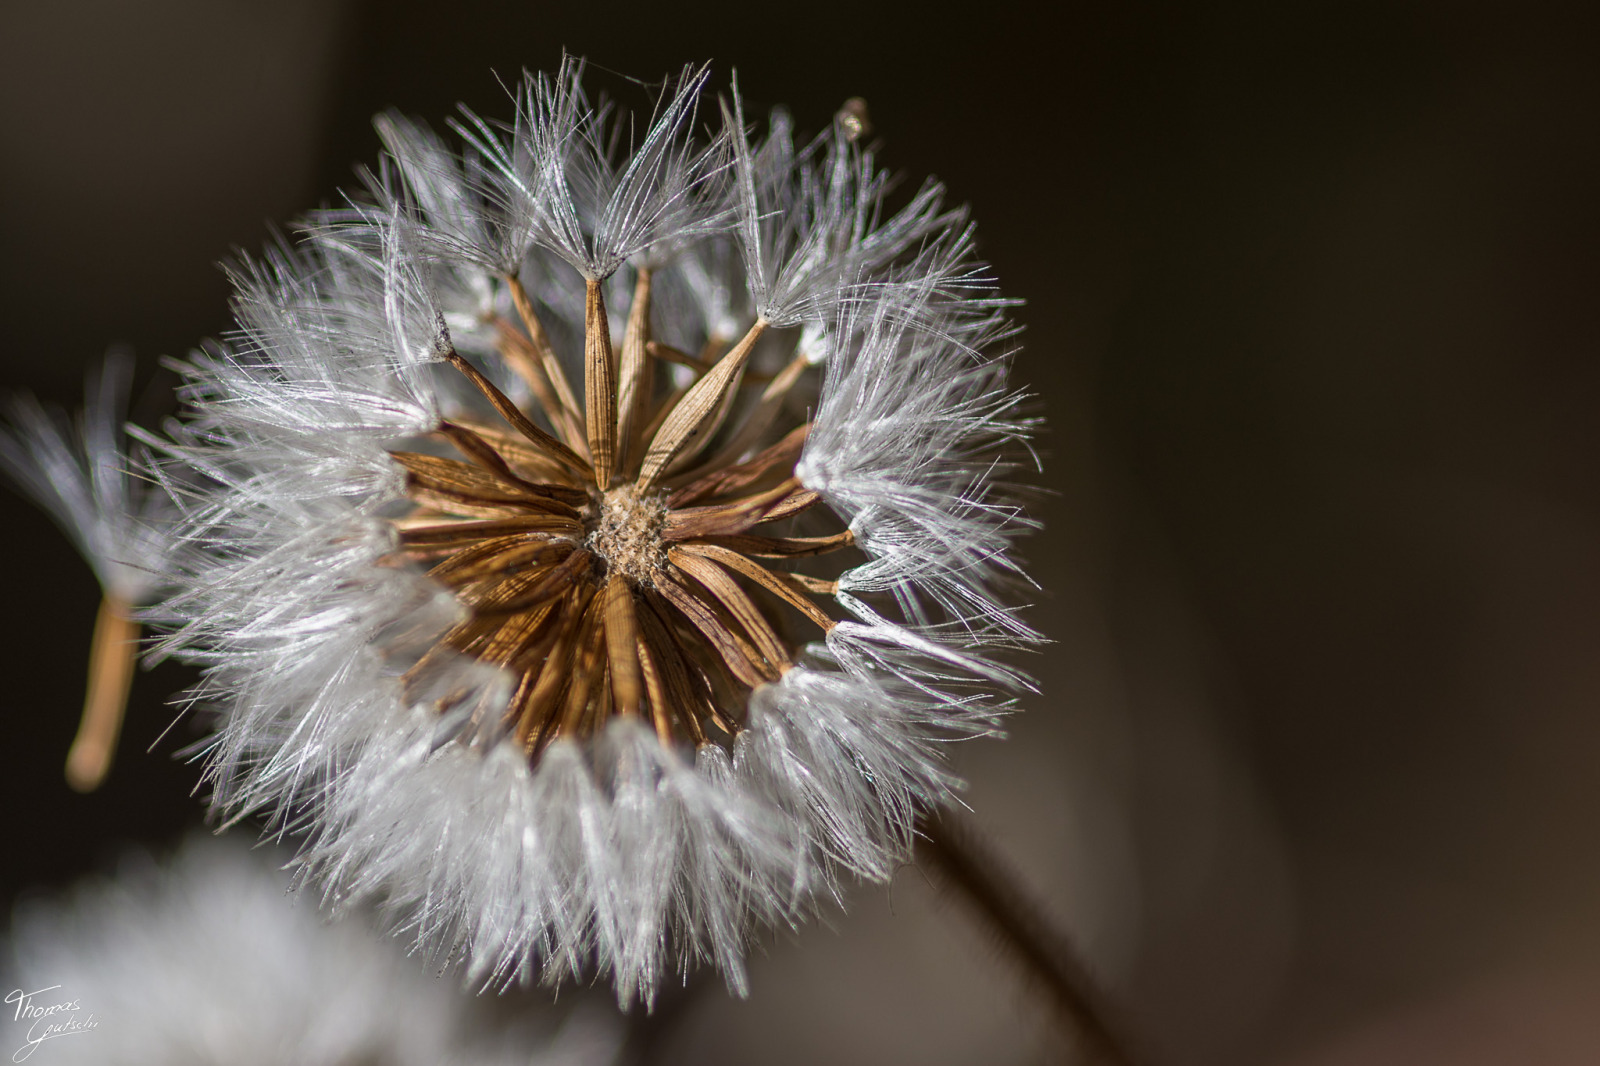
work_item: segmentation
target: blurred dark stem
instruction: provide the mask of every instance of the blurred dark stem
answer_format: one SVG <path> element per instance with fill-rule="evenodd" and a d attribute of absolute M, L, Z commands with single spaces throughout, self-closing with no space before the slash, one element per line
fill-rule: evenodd
<path fill-rule="evenodd" d="M 1042 907 L 1027 894 L 1018 876 L 969 823 L 954 813 L 946 810 L 926 813 L 919 819 L 919 856 L 934 879 L 963 900 L 998 939 L 1007 957 L 1020 969 L 1032 987 L 1049 998 L 1058 1019 L 1086 1062 L 1103 1066 L 1134 1066 L 1138 1062 L 1119 1026 L 1113 1024 L 1107 1004 L 1066 936 L 1051 925 Z"/>

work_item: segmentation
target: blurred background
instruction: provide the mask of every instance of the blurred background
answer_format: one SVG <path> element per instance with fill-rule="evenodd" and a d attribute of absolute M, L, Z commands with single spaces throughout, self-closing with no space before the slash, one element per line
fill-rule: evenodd
<path fill-rule="evenodd" d="M 440 125 L 460 100 L 492 118 L 511 114 L 500 80 L 585 54 L 612 90 L 709 58 L 720 86 L 735 67 L 753 112 L 781 102 L 814 131 L 851 95 L 867 99 L 887 165 L 913 179 L 936 173 L 977 218 L 981 245 L 1027 326 L 1016 378 L 1039 392 L 1048 418 L 1042 532 L 1024 549 L 1043 590 L 1031 620 L 1057 643 L 1029 664 L 1042 681 L 1005 741 L 958 750 L 975 816 L 1078 945 L 1155 1064 L 1586 1063 L 1600 1061 L 1600 598 L 1600 313 L 1600 15 L 1591 4 L 1415 2 L 1066 2 L 1050 18 L 1022 6 L 696 4 L 691 7 L 379 0 L 87 0 L 0 7 L 0 384 L 76 406 L 85 367 L 116 343 L 140 356 L 135 417 L 165 413 L 156 362 L 228 327 L 226 284 L 213 263 L 336 193 L 378 150 L 370 115 L 391 105 Z M 889 886 L 858 889 L 847 912 L 765 944 L 748 1002 L 697 995 L 659 1041 L 662 1062 L 1061 1062 L 1047 1013 L 989 937 L 910 866 Z M 89 573 L 41 513 L 10 493 L 2 500 L 8 599 L 3 625 L 5 897 L 57 888 L 104 866 L 123 841 L 163 844 L 201 820 L 194 767 L 171 756 L 197 736 L 164 703 L 187 677 L 171 666 L 140 677 L 111 781 L 90 797 L 68 791 L 59 770 L 76 723 L 97 590 Z"/>

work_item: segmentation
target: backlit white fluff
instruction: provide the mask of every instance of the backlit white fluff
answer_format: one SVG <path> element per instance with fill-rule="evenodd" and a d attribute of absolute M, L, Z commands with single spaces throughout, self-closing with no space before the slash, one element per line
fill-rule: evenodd
<path fill-rule="evenodd" d="M 89 563 L 107 595 L 127 605 L 141 605 L 159 590 L 166 546 L 167 498 L 130 472 L 122 439 L 132 361 L 126 354 L 112 352 L 88 384 L 85 409 L 74 424 L 63 413 L 42 407 L 32 396 L 17 396 L 9 405 L 9 424 L 0 423 L 0 462 L 11 479 L 51 515 Z"/>
<path fill-rule="evenodd" d="M 847 520 L 872 559 L 843 576 L 843 591 L 894 593 L 907 616 L 928 626 L 939 618 L 961 623 L 960 640 L 967 641 L 974 632 L 1030 640 L 1033 632 L 995 598 L 995 586 L 1027 579 L 1008 552 L 1011 539 L 1031 525 L 1008 487 L 1018 445 L 1024 444 L 1032 422 L 1018 413 L 1026 395 L 1006 389 L 1004 364 L 985 359 L 978 350 L 1002 324 L 981 314 L 964 321 L 941 309 L 926 291 L 918 301 L 892 290 L 877 301 L 861 300 L 847 307 L 833 328 L 848 340 L 830 360 L 815 424 L 796 471 L 806 485 L 823 492 L 837 513 Z"/>
<path fill-rule="evenodd" d="M 725 113 L 737 162 L 735 202 L 748 286 L 760 315 L 776 325 L 800 325 L 825 320 L 842 283 L 869 278 L 892 264 L 921 240 L 950 231 L 966 218 L 965 208 L 943 209 L 943 186 L 930 180 L 909 203 L 887 219 L 880 218 L 889 176 L 878 169 L 872 152 L 855 149 L 842 124 L 797 153 L 789 116 L 781 110 L 772 115 L 768 137 L 753 149 L 746 134 L 742 104 L 735 93 L 731 111 Z"/>
<path fill-rule="evenodd" d="M 495 1064 L 598 1066 L 614 1060 L 622 1035 L 617 1023 L 577 1014 L 550 1036 L 507 1030 L 452 982 L 424 974 L 396 948 L 356 920 L 327 925 L 286 891 L 287 878 L 273 867 L 272 852 L 252 853 L 239 842 L 194 838 L 165 866 L 141 853 L 126 857 L 114 880 L 86 884 L 62 899 L 21 907 L 11 931 L 6 987 L 29 991 L 59 986 L 34 998 L 38 1006 L 76 1001 L 75 1020 L 94 1025 L 34 1046 L 26 1061 L 50 1064 L 288 1066 Z M 18 1053 L 62 1015 L 31 1022 L 8 1007 L 0 1031 Z"/>
<path fill-rule="evenodd" d="M 726 130 L 702 141 L 692 125 L 704 71 L 685 72 L 628 151 L 609 135 L 629 121 L 588 102 L 572 65 L 553 79 L 529 78 L 508 131 L 469 116 L 460 156 L 419 124 L 389 114 L 378 121 L 389 156 L 368 182 L 370 198 L 313 220 L 303 240 L 236 270 L 239 334 L 186 364 L 185 413 L 155 465 L 182 513 L 170 572 L 178 590 L 154 612 L 168 628 L 165 651 L 203 665 L 206 678 L 193 696 L 223 712 L 206 769 L 216 808 L 232 819 L 263 812 L 280 829 L 309 831 L 301 869 L 338 909 L 373 900 L 435 960 L 460 959 L 473 982 L 605 974 L 623 999 L 650 999 L 660 982 L 707 961 L 744 993 L 746 943 L 761 926 L 799 921 L 846 873 L 883 881 L 909 856 L 916 812 L 947 801 L 958 786 L 938 751 L 942 742 L 989 732 L 1021 677 L 988 655 L 1035 639 L 1005 595 L 1022 576 L 1009 544 L 1027 525 L 1008 482 L 1029 426 L 992 343 L 1004 337 L 1003 303 L 982 285 L 963 211 L 946 209 L 933 183 L 892 215 L 882 207 L 887 181 L 869 154 L 837 128 L 797 150 L 786 117 L 753 143 L 735 94 Z M 655 271 L 655 335 L 689 351 L 739 338 L 760 315 L 771 324 L 750 365 L 772 374 L 799 342 L 823 380 L 762 417 L 817 418 L 796 473 L 850 526 L 867 559 L 844 574 L 837 600 L 848 616 L 777 682 L 757 688 L 732 749 L 666 747 L 638 722 L 618 718 L 586 744 L 559 738 L 533 764 L 496 726 L 509 694 L 506 677 L 469 659 L 443 661 L 425 698 L 404 699 L 397 675 L 462 615 L 452 596 L 394 558 L 403 477 L 385 450 L 486 409 L 438 359 L 453 346 L 497 380 L 491 321 L 510 312 L 504 273 L 519 273 L 564 358 L 583 333 L 583 277 L 605 279 L 615 337 L 625 319 L 636 267 Z M 724 442 L 736 460 L 753 442 Z"/>
<path fill-rule="evenodd" d="M 521 237 L 522 247 L 481 248 L 478 259 L 501 269 L 518 269 L 530 243 L 549 249 L 591 279 L 608 277 L 629 258 L 643 254 L 652 261 L 664 260 L 673 250 L 722 228 L 722 203 L 705 188 L 724 169 L 722 141 L 699 146 L 685 134 L 694 121 L 699 93 L 708 78 L 707 69 L 686 68 L 647 126 L 639 143 L 618 155 L 616 144 L 632 136 L 631 119 L 612 120 L 609 107 L 592 104 L 582 89 L 583 63 L 568 59 L 554 77 L 527 75 L 519 95 L 517 121 L 504 135 L 470 112 L 458 129 L 481 163 L 465 171 L 478 202 L 488 204 L 505 223 L 492 229 Z"/>

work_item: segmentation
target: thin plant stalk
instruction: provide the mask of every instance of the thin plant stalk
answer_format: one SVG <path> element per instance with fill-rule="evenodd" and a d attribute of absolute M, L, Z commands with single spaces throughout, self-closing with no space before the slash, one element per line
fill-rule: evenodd
<path fill-rule="evenodd" d="M 933 878 L 961 899 L 998 938 L 1008 958 L 1024 973 L 1030 984 L 1050 999 L 1062 1027 L 1081 1053 L 1081 1061 L 1096 1066 L 1138 1066 L 1146 1060 L 1135 1056 L 1125 1035 L 1068 937 L 1052 925 L 1040 904 L 1028 895 L 1018 875 L 966 821 L 947 809 L 923 815 L 919 822 L 919 854 Z"/>

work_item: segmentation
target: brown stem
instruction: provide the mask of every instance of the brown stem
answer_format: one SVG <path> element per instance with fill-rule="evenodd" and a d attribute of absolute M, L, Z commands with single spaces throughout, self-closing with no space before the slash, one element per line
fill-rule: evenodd
<path fill-rule="evenodd" d="M 123 719 L 133 674 L 140 626 L 130 616 L 132 606 L 108 595 L 102 602 L 93 632 L 86 699 L 78 733 L 69 751 L 65 769 L 67 783 L 78 792 L 91 792 L 99 787 L 110 768 Z"/>
<path fill-rule="evenodd" d="M 445 354 L 445 359 L 468 379 L 485 397 L 502 417 L 525 438 L 582 475 L 592 478 L 593 474 L 588 464 L 575 452 L 536 425 L 484 375 L 452 349 Z"/>
<path fill-rule="evenodd" d="M 558 434 L 565 434 L 568 424 L 568 420 L 531 342 L 504 317 L 497 316 L 495 320 L 497 331 L 496 349 L 503 360 L 523 382 L 534 396 L 547 418 Z"/>
<path fill-rule="evenodd" d="M 506 278 L 517 312 L 529 334 L 529 340 L 545 377 L 549 381 L 561 410 L 561 422 L 557 425 L 572 446 L 580 448 L 585 440 L 585 418 L 577 403 L 566 376 L 519 277 L 509 274 Z"/>
<path fill-rule="evenodd" d="M 617 370 L 611 343 L 609 323 L 599 281 L 590 279 L 586 287 L 585 347 L 585 409 L 587 441 L 597 488 L 603 492 L 610 488 L 615 467 L 618 432 L 617 405 Z"/>
<path fill-rule="evenodd" d="M 695 474 L 726 467 L 736 462 L 772 425 L 789 392 L 811 364 L 803 354 L 795 356 L 767 386 L 752 413 L 746 416 L 744 423 L 733 437 L 716 455 L 702 464 Z"/>
<path fill-rule="evenodd" d="M 453 443 L 462 453 L 482 467 L 510 482 L 536 487 L 515 473 L 489 442 L 470 428 L 445 420 L 440 423 L 439 433 Z"/>
<path fill-rule="evenodd" d="M 765 318 L 758 318 L 742 340 L 688 390 L 663 423 L 648 446 L 637 483 L 640 491 L 652 486 L 673 460 L 684 454 L 693 455 L 716 431 L 726 413 L 726 400 L 750 356 L 756 342 L 769 326 Z"/>
<path fill-rule="evenodd" d="M 1065 935 L 1053 928 L 1040 905 L 1026 895 L 1019 877 L 967 823 L 949 810 L 924 813 L 917 825 L 923 838 L 917 850 L 932 874 L 960 896 L 1000 939 L 1007 953 L 1051 999 L 1061 1022 L 1088 1062 L 1097 1066 L 1134 1066 L 1137 1061 L 1124 1037 L 1110 1017 L 1106 1003 Z"/>
<path fill-rule="evenodd" d="M 642 446 L 642 431 L 648 419 L 648 409 L 653 387 L 653 362 L 648 353 L 652 276 L 650 269 L 642 268 L 638 272 L 633 299 L 629 312 L 619 361 L 617 410 L 619 463 L 631 471 L 637 452 Z"/>

